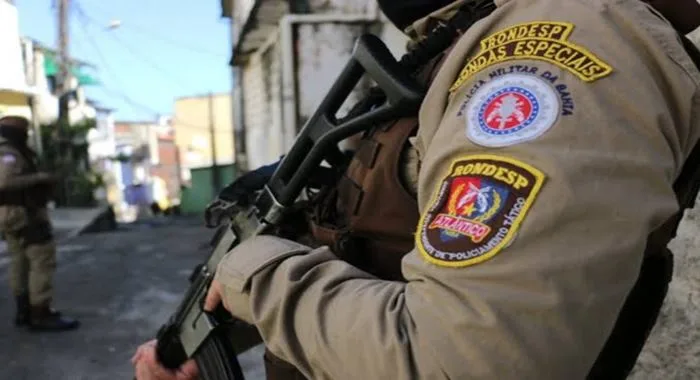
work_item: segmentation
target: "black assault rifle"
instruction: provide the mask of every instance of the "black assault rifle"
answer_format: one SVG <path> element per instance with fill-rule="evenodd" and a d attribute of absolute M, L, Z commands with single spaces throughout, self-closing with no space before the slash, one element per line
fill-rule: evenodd
<path fill-rule="evenodd" d="M 291 207 L 295 203 L 313 175 L 321 170 L 324 161 L 331 164 L 345 159 L 337 146 L 340 141 L 379 124 L 404 117 L 415 116 L 424 95 L 424 90 L 394 58 L 381 40 L 368 33 L 357 40 L 350 60 L 318 108 L 297 137 L 294 144 L 254 202 L 238 209 L 228 224 L 220 228 L 215 238 L 215 248 L 207 261 L 196 268 L 190 279 L 191 284 L 177 310 L 158 331 L 156 352 L 160 362 L 168 368 L 177 368 L 189 358 L 194 358 L 198 365 L 201 378 L 205 380 L 242 380 L 243 376 L 229 337 L 225 335 L 224 328 L 231 318 L 221 307 L 212 313 L 203 310 L 204 301 L 215 271 L 223 256 L 241 242 L 256 235 L 269 233 L 277 226 L 284 223 Z M 383 103 L 357 116 L 339 120 L 335 115 L 356 86 L 365 75 L 385 93 Z"/>

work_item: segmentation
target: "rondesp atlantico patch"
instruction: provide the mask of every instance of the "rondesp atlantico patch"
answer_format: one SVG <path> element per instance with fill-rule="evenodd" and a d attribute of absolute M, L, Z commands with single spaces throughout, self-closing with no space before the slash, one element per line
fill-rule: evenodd
<path fill-rule="evenodd" d="M 425 258 L 436 265 L 452 267 L 462 267 L 482 262 L 494 256 L 510 243 L 538 193 L 544 180 L 544 174 L 537 169 L 525 163 L 511 158 L 492 155 L 474 155 L 461 158 L 453 162 L 448 173 L 439 186 L 428 208 L 421 217 L 416 236 L 416 246 Z"/>

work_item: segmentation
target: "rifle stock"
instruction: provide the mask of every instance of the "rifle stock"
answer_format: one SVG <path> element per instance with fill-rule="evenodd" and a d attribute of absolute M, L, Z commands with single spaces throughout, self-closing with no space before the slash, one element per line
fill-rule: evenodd
<path fill-rule="evenodd" d="M 204 312 L 203 307 L 205 298 L 217 267 L 224 255 L 241 242 L 258 234 L 271 233 L 275 227 L 284 223 L 288 210 L 298 198 L 304 188 L 309 186 L 309 179 L 321 166 L 324 160 L 331 161 L 340 154 L 338 143 L 346 138 L 387 121 L 415 115 L 423 98 L 424 91 L 398 63 L 381 40 L 375 36 L 368 34 L 360 37 L 357 41 L 350 60 L 318 108 L 303 128 L 292 147 L 281 162 L 254 203 L 241 209 L 233 215 L 229 224 L 217 231 L 215 248 L 207 262 L 197 267 L 190 279 L 191 283 L 179 307 L 157 334 L 157 355 L 160 362 L 168 368 L 177 368 L 189 358 L 194 358 L 198 364 L 202 380 L 243 380 L 243 375 L 235 353 L 223 330 L 226 324 L 232 322 L 232 317 L 220 308 L 214 313 Z M 351 119 L 340 121 L 334 116 L 364 75 L 375 82 L 387 96 L 383 104 Z"/>

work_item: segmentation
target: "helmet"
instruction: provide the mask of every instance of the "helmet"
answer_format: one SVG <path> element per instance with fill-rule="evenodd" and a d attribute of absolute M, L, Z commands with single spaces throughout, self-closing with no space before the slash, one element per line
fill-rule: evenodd
<path fill-rule="evenodd" d="M 456 1 L 457 0 L 377 0 L 380 8 L 390 21 L 398 28 L 403 31 L 414 22 Z"/>
<path fill-rule="evenodd" d="M 0 128 L 6 127 L 9 128 L 13 128 L 28 129 L 30 123 L 28 119 L 22 116 L 15 116 L 9 115 L 7 116 L 0 117 Z"/>
<path fill-rule="evenodd" d="M 0 117 L 0 137 L 2 137 L 14 144 L 20 146 L 26 145 L 29 133 L 29 126 L 30 124 L 28 119 L 22 116 L 7 115 L 7 116 Z"/>

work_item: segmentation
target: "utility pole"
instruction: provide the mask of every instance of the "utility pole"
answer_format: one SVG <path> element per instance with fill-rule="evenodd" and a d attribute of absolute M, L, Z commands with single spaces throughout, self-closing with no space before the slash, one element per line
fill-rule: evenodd
<path fill-rule="evenodd" d="M 212 160 L 212 175 L 213 197 L 216 198 L 218 194 L 221 189 L 221 184 L 218 167 L 217 161 L 216 142 L 215 123 L 214 102 L 214 97 L 212 92 L 210 92 L 208 97 L 209 117 L 210 139 L 211 150 Z"/>
<path fill-rule="evenodd" d="M 69 29 L 68 24 L 69 20 L 68 16 L 70 5 L 70 0 L 59 0 L 58 15 L 58 43 L 59 71 L 57 79 L 57 89 L 59 100 L 59 121 L 67 123 L 69 120 L 67 95 L 70 90 L 69 61 Z M 63 128 L 67 126 L 66 124 L 62 125 L 59 124 L 59 135 L 65 135 Z"/>
<path fill-rule="evenodd" d="M 34 140 L 34 148 L 41 164 L 45 164 L 45 158 L 43 149 L 42 134 L 39 118 L 39 111 L 36 92 L 34 92 L 28 99 L 32 116 L 31 123 Z M 25 73 L 29 80 L 32 88 L 36 89 L 38 79 L 37 74 L 38 70 L 36 49 L 34 42 L 24 42 L 26 51 L 28 56 L 27 63 L 28 61 L 26 73 Z"/>
<path fill-rule="evenodd" d="M 69 155 L 69 142 L 67 130 L 70 122 L 69 117 L 68 98 L 68 94 L 70 90 L 69 61 L 69 18 L 70 0 L 58 0 L 57 24 L 58 26 L 58 44 L 59 72 L 57 78 L 57 93 L 59 101 L 58 120 L 56 134 L 58 145 L 57 153 L 59 165 L 63 167 L 70 164 L 68 161 Z M 61 188 L 63 201 L 67 203 L 67 184 L 64 177 Z"/>

